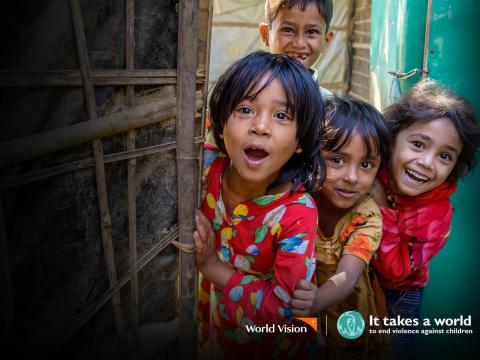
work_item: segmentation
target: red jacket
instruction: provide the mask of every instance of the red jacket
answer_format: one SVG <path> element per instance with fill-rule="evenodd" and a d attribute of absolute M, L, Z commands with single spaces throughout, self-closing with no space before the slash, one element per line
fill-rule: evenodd
<path fill-rule="evenodd" d="M 429 262 L 447 242 L 449 236 L 452 217 L 453 207 L 449 200 L 449 196 L 455 192 L 457 183 L 446 181 L 435 189 L 415 197 L 401 196 L 392 192 L 388 183 L 386 171 L 379 171 L 378 177 L 383 184 L 389 201 L 392 205 L 386 208 L 381 207 L 383 218 L 383 235 L 376 257 L 372 263 L 378 274 L 381 285 L 386 288 L 398 290 L 407 290 L 417 288 L 423 288 L 429 280 Z"/>

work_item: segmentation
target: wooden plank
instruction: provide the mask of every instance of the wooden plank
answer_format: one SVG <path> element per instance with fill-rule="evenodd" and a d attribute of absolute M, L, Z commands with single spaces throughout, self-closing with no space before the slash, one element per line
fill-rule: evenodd
<path fill-rule="evenodd" d="M 176 84 L 176 70 L 169 69 L 163 70 L 144 69 L 120 70 L 112 69 L 110 70 L 91 70 L 91 81 L 94 86 L 105 86 L 150 85 L 159 85 Z M 80 71 L 76 70 L 61 70 L 59 71 L 25 72 L 19 71 L 0 71 L 0 87 L 75 87 L 83 85 Z M 197 72 L 197 83 L 204 83 L 204 72 Z"/>
<path fill-rule="evenodd" d="M 128 209 L 129 239 L 129 269 L 131 274 L 130 289 L 130 306 L 131 322 L 133 326 L 133 335 L 132 348 L 135 349 L 139 343 L 139 302 L 138 285 L 137 262 L 136 201 L 136 183 L 135 179 L 136 165 L 136 158 L 130 158 L 127 162 L 127 187 Z M 126 60 L 126 68 L 130 71 L 134 69 L 134 0 L 126 0 L 125 6 L 126 20 L 125 18 L 126 30 L 125 38 Z M 126 109 L 130 108 L 134 106 L 134 86 L 126 86 Z M 135 129 L 131 129 L 127 134 L 127 151 L 135 151 Z"/>
<path fill-rule="evenodd" d="M 126 110 L 122 112 L 111 114 L 101 118 L 94 122 L 84 122 L 44 132 L 13 140 L 8 142 L 0 143 L 0 167 L 11 164 L 30 159 L 47 154 L 99 138 L 112 136 L 132 129 L 149 125 L 174 117 L 177 113 L 176 108 L 176 98 L 163 99 L 153 103 L 149 103 L 137 106 L 131 110 Z M 201 99 L 196 100 L 197 109 L 202 107 L 203 103 Z"/>
<path fill-rule="evenodd" d="M 179 2 L 178 34 L 177 67 L 177 90 L 178 112 L 176 128 L 177 134 L 177 181 L 179 232 L 179 241 L 184 244 L 193 245 L 194 213 L 196 194 L 196 163 L 194 155 L 194 137 L 195 125 L 194 121 L 195 105 L 195 78 L 197 62 L 197 34 L 198 0 L 185 0 Z M 178 354 L 180 359 L 197 359 L 197 340 L 196 273 L 194 255 L 180 251 L 179 302 L 179 329 Z"/>
<path fill-rule="evenodd" d="M 0 179 L 0 190 L 7 189 L 13 187 L 56 176 L 69 172 L 75 171 L 94 166 L 95 165 L 93 157 L 87 159 L 71 162 L 61 165 L 33 171 L 20 175 L 13 176 Z M 104 164 L 127 160 L 133 158 L 143 157 L 157 154 L 168 150 L 176 149 L 176 142 L 169 142 L 148 147 L 138 148 L 131 151 L 127 151 L 105 155 L 104 160 Z M 200 144 L 206 141 L 204 137 L 195 137 L 195 144 Z"/>
<path fill-rule="evenodd" d="M 117 280 L 117 273 L 114 255 L 112 236 L 112 225 L 109 211 L 108 200 L 102 144 L 100 139 L 96 139 L 92 141 L 92 147 L 94 155 L 97 192 L 99 211 L 102 242 L 108 279 L 111 287 Z M 80 6 L 78 0 L 70 0 L 70 5 L 74 29 L 77 52 L 83 83 L 88 120 L 92 121 L 97 119 L 97 108 L 93 85 L 90 79 L 90 70 L 87 47 L 82 16 Z M 121 302 L 120 294 L 116 294 L 111 300 L 116 328 L 120 338 L 124 338 L 125 334 L 125 328 Z"/>

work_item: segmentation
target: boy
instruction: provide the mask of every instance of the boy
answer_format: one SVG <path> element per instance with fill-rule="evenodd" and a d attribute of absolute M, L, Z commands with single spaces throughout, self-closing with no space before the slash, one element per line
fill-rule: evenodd
<path fill-rule="evenodd" d="M 265 13 L 266 23 L 260 23 L 259 26 L 260 35 L 264 43 L 273 54 L 285 54 L 290 56 L 301 62 L 306 67 L 311 69 L 313 78 L 318 81 L 318 75 L 317 71 L 311 68 L 323 51 L 329 44 L 333 37 L 333 32 L 329 31 L 329 27 L 333 10 L 332 0 L 266 0 L 265 7 Z M 322 96 L 328 95 L 329 91 L 325 89 L 321 88 Z"/>

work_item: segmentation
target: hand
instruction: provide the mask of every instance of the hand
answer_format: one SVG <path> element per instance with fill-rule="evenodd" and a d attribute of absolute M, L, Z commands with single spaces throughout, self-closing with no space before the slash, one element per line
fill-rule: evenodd
<path fill-rule="evenodd" d="M 210 263 L 218 260 L 216 249 L 215 232 L 214 234 L 213 228 L 209 221 L 201 211 L 196 209 L 195 214 L 196 230 L 193 235 L 196 249 L 195 256 L 197 268 L 201 271 L 206 266 Z"/>
<path fill-rule="evenodd" d="M 383 207 L 387 207 L 389 206 L 387 201 L 386 194 L 384 188 L 382 184 L 378 178 L 375 178 L 374 182 L 369 192 L 370 196 L 374 199 L 378 206 Z"/>
<path fill-rule="evenodd" d="M 318 311 L 315 310 L 315 303 L 316 295 L 318 288 L 312 283 L 308 281 L 304 280 L 299 280 L 297 283 L 296 289 L 294 293 L 294 297 L 291 302 L 290 305 L 292 309 L 292 314 L 295 316 L 309 316 L 314 314 Z"/>

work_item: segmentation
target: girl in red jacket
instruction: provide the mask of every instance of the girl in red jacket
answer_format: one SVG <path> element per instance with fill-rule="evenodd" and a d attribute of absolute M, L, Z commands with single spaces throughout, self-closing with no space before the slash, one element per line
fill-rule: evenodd
<path fill-rule="evenodd" d="M 419 318 L 424 288 L 429 278 L 429 262 L 447 242 L 449 236 L 453 209 L 449 199 L 456 189 L 456 180 L 468 174 L 475 164 L 475 153 L 480 141 L 480 127 L 476 120 L 472 109 L 464 99 L 447 91 L 430 79 L 419 83 L 396 103 L 387 108 L 384 114 L 391 128 L 393 140 L 391 158 L 387 168 L 380 172 L 371 194 L 381 208 L 383 219 L 383 233 L 382 240 L 373 264 L 386 295 L 389 317 Z M 413 355 L 414 336 L 410 334 L 392 334 L 392 343 L 395 353 L 401 354 L 402 359 Z"/>

